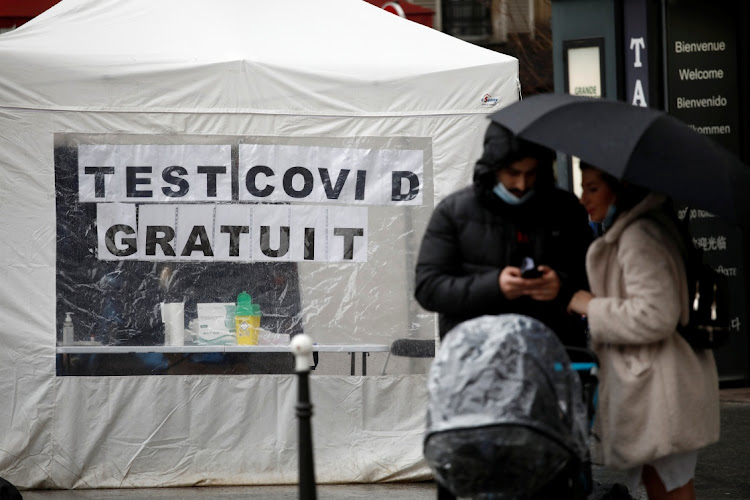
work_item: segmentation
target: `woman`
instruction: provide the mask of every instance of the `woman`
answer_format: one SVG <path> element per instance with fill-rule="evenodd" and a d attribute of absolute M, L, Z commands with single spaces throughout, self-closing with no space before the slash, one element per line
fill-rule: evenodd
<path fill-rule="evenodd" d="M 597 409 L 595 455 L 607 466 L 627 470 L 632 489 L 641 479 L 650 499 L 695 499 L 693 480 L 698 449 L 717 441 L 719 436 L 719 412 L 718 379 L 714 360 L 711 351 L 694 351 L 676 331 L 677 323 L 687 323 L 689 313 L 687 284 L 677 228 L 666 197 L 622 184 L 612 177 L 589 165 L 582 164 L 582 202 L 592 222 L 601 225 L 601 235 L 588 249 L 586 265 L 591 292 L 577 291 L 568 306 L 571 311 L 587 316 L 592 346 L 600 360 L 600 396 Z"/>

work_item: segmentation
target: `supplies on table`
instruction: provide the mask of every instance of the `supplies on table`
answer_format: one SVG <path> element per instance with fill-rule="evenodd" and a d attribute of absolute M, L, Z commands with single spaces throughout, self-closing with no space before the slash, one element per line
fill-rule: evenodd
<path fill-rule="evenodd" d="M 262 328 L 259 328 L 258 345 L 267 345 L 284 346 L 288 346 L 290 339 L 290 335 L 288 334 L 270 332 Z"/>
<path fill-rule="evenodd" d="M 74 339 L 74 326 L 72 320 L 73 312 L 65 312 L 66 316 L 63 325 L 63 334 L 62 345 L 73 345 Z"/>
<path fill-rule="evenodd" d="M 193 331 L 193 345 L 236 345 L 236 339 L 235 322 L 236 306 L 234 303 L 197 303 L 198 324 L 197 331 Z"/>
<path fill-rule="evenodd" d="M 237 345 L 258 345 L 259 341 L 260 317 L 261 319 L 260 305 L 252 303 L 252 298 L 248 293 L 243 291 L 238 296 L 235 317 L 235 326 Z"/>
<path fill-rule="evenodd" d="M 184 312 L 184 302 L 177 302 L 173 303 L 160 303 L 161 315 L 162 321 L 164 325 L 165 336 L 164 345 L 169 346 L 181 346 L 185 344 Z"/>

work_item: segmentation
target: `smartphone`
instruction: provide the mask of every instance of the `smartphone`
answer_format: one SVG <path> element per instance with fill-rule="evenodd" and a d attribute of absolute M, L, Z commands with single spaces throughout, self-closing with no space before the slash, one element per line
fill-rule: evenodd
<path fill-rule="evenodd" d="M 542 272 L 537 268 L 532 258 L 526 257 L 523 262 L 521 269 L 522 273 L 522 278 L 529 279 L 538 278 L 542 276 Z"/>
<path fill-rule="evenodd" d="M 522 272 L 522 277 L 526 279 L 530 279 L 537 278 L 541 277 L 543 273 L 538 269 L 536 268 L 532 268 L 526 270 Z"/>

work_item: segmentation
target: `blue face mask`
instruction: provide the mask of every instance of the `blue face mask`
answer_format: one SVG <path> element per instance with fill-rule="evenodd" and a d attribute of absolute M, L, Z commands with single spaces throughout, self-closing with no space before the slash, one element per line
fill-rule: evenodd
<path fill-rule="evenodd" d="M 609 207 L 604 219 L 603 219 L 601 223 L 602 229 L 604 231 L 608 230 L 612 225 L 614 221 L 616 212 L 616 208 L 615 204 L 611 204 Z"/>
<path fill-rule="evenodd" d="M 534 192 L 532 188 L 521 197 L 518 197 L 511 192 L 499 181 L 493 189 L 493 191 L 497 196 L 510 205 L 519 205 L 524 203 L 533 196 Z"/>

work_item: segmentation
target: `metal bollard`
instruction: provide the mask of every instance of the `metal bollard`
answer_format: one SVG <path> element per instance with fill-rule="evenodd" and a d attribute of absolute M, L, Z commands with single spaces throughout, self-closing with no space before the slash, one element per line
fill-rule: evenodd
<path fill-rule="evenodd" d="M 290 347 L 295 357 L 295 367 L 298 377 L 298 401 L 296 407 L 296 414 L 299 421 L 299 444 L 298 455 L 299 477 L 299 500 L 317 500 L 316 489 L 311 424 L 312 410 L 313 406 L 310 402 L 309 389 L 309 382 L 310 360 L 313 350 L 313 343 L 311 338 L 303 333 L 293 336 Z"/>

